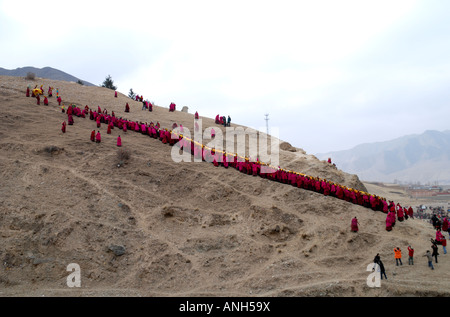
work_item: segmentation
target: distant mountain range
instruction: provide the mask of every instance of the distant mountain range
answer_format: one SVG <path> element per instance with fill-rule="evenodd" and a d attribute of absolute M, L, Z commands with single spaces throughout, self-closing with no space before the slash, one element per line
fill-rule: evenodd
<path fill-rule="evenodd" d="M 79 79 L 84 85 L 89 86 L 96 86 L 96 85 L 80 79 L 64 72 L 50 67 L 39 68 L 31 67 L 23 67 L 12 70 L 5 69 L 0 67 L 0 76 L 6 76 L 23 77 L 27 76 L 28 72 L 34 73 L 37 77 L 72 82 L 78 82 Z"/>
<path fill-rule="evenodd" d="M 430 130 L 418 135 L 409 135 L 388 141 L 358 145 L 352 149 L 348 150 L 317 154 L 316 157 L 322 160 L 331 158 L 338 168 L 348 173 L 356 174 L 363 181 L 392 182 L 431 184 L 437 182 L 441 185 L 446 185 L 450 184 L 450 129 L 442 132 Z"/>

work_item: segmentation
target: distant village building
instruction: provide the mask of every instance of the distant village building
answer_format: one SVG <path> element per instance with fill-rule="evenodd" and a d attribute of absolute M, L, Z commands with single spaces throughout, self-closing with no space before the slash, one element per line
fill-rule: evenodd
<path fill-rule="evenodd" d="M 450 195 L 450 191 L 448 189 L 444 190 L 442 187 L 438 186 L 411 186 L 406 189 L 406 191 L 410 197 L 419 198 L 434 197 Z"/>

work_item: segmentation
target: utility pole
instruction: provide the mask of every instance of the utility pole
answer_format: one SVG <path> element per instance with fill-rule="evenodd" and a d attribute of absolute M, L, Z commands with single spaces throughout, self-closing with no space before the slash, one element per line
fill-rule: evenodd
<path fill-rule="evenodd" d="M 267 135 L 269 135 L 269 127 L 268 123 L 269 117 L 268 119 L 269 114 L 265 114 L 266 127 Z"/>

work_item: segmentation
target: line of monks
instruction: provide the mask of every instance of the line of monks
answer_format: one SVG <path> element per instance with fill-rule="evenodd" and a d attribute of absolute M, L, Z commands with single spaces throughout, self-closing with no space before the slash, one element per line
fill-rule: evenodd
<path fill-rule="evenodd" d="M 176 145 L 193 156 L 195 159 L 211 163 L 217 167 L 221 166 L 225 168 L 231 167 L 247 175 L 257 176 L 307 190 L 330 196 L 377 211 L 381 211 L 386 214 L 386 230 L 391 231 L 397 220 L 401 222 L 410 217 L 413 218 L 413 211 L 411 207 L 405 208 L 391 201 L 388 203 L 384 198 L 319 178 L 269 165 L 263 162 L 251 160 L 247 157 L 240 156 L 235 153 L 228 153 L 220 150 L 216 150 L 165 128 L 161 128 L 159 123 L 144 123 L 115 116 L 113 111 L 110 115 L 106 109 L 102 110 L 99 105 L 95 112 L 87 106 L 82 110 L 74 104 L 67 108 L 68 124 L 73 126 L 73 116 L 85 118 L 88 114 L 90 120 L 96 121 L 97 128 L 100 128 L 101 124 L 107 124 L 107 134 L 111 134 L 111 130 L 116 127 L 125 133 L 128 131 L 137 132 L 160 140 L 163 144 Z M 91 140 L 100 143 L 101 139 L 100 130 L 96 135 L 94 129 L 91 134 Z M 170 105 L 169 111 L 175 111 L 175 103 Z M 122 145 L 120 135 L 117 141 L 117 147 Z M 64 133 L 66 129 L 66 124 L 64 121 L 61 129 Z M 177 128 L 176 123 L 171 128 Z M 196 120 L 199 114 L 196 113 Z"/>

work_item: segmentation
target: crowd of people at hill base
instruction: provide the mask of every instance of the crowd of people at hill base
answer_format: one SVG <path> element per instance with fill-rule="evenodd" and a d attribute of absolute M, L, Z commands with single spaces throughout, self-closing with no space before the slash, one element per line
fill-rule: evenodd
<path fill-rule="evenodd" d="M 439 246 L 441 246 L 444 255 L 447 254 L 446 246 L 447 244 L 447 239 L 446 235 L 450 235 L 450 219 L 446 216 L 442 216 L 442 220 L 440 215 L 433 213 L 430 219 L 430 223 L 435 230 L 435 237 L 430 239 L 430 248 L 421 256 L 427 258 L 428 267 L 432 270 L 435 270 L 435 265 L 439 263 L 438 258 L 441 254 L 439 252 Z M 374 263 L 379 265 L 378 269 L 381 275 L 381 279 L 387 278 L 385 269 L 379 254 L 377 254 L 374 259 Z M 393 249 L 396 266 L 402 266 L 402 251 L 400 247 L 397 247 Z M 414 248 L 410 245 L 408 245 L 408 265 L 414 265 Z M 409 210 L 405 215 L 405 219 L 411 215 L 412 210 Z M 352 230 L 356 222 L 356 216 L 352 221 Z M 434 265 L 432 264 L 434 259 Z"/>
<path fill-rule="evenodd" d="M 62 112 L 67 114 L 68 125 L 74 125 L 74 116 L 84 118 L 89 117 L 90 120 L 95 121 L 98 131 L 91 134 L 91 140 L 101 144 L 101 136 L 100 129 L 102 124 L 107 125 L 107 134 L 111 134 L 113 129 L 117 128 L 126 133 L 130 131 L 147 135 L 152 138 L 160 140 L 163 144 L 176 145 L 181 149 L 189 153 L 196 159 L 211 163 L 216 167 L 233 168 L 244 174 L 255 176 L 270 180 L 333 197 L 377 211 L 386 213 L 386 230 L 390 232 L 397 222 L 413 217 L 412 207 L 405 208 L 391 201 L 387 202 L 384 198 L 345 186 L 328 180 L 273 166 L 262 162 L 257 158 L 253 159 L 211 148 L 193 140 L 183 136 L 182 125 L 173 124 L 172 129 L 162 128 L 158 122 L 145 123 L 116 116 L 114 112 L 110 113 L 99 106 L 96 110 L 91 108 L 87 105 L 82 109 L 75 105 L 71 105 L 66 109 L 62 106 Z M 232 121 L 229 116 L 227 122 L 224 116 L 216 115 L 216 123 L 227 125 Z M 352 220 L 351 231 L 358 232 L 358 223 Z M 169 107 L 170 112 L 176 111 L 176 105 L 172 102 Z M 125 112 L 130 113 L 130 107 L 128 102 L 125 107 Z M 63 122 L 61 130 L 65 133 L 67 124 Z M 116 146 L 122 146 L 122 140 L 118 138 Z M 197 111 L 194 118 L 199 119 Z M 173 131 L 176 127 L 181 133 Z M 213 138 L 215 132 L 211 130 Z M 29 92 L 27 88 L 27 97 Z M 117 91 L 114 96 L 117 97 Z"/>
<path fill-rule="evenodd" d="M 439 253 L 439 245 L 442 246 L 443 254 L 447 254 L 446 245 L 447 237 L 446 239 L 445 234 L 449 234 L 450 237 L 449 219 L 445 217 L 442 222 L 439 222 L 437 217 L 433 217 L 432 223 L 433 227 L 436 231 L 435 239 L 430 238 L 430 248 L 421 256 L 427 258 L 428 267 L 432 270 L 435 270 L 435 265 L 439 263 L 438 260 L 438 256 L 442 254 Z M 378 270 L 381 275 L 381 279 L 385 278 L 387 279 L 385 268 L 383 263 L 379 254 L 375 256 L 373 263 L 378 264 Z M 395 247 L 393 251 L 396 266 L 402 266 L 402 251 L 400 247 Z M 408 245 L 408 265 L 414 265 L 414 256 L 415 252 L 414 248 L 410 245 Z M 352 226 L 354 222 L 352 219 Z M 434 266 L 433 263 L 433 258 L 434 259 Z"/>

